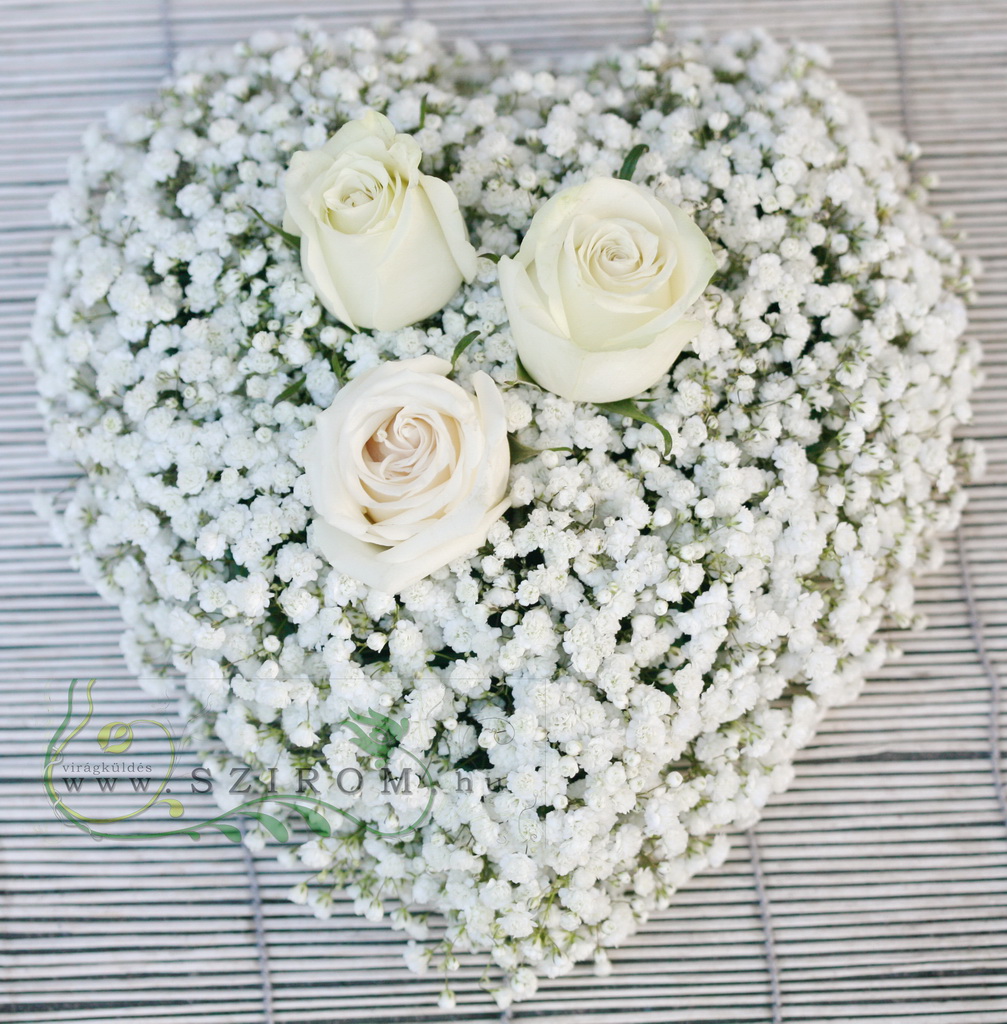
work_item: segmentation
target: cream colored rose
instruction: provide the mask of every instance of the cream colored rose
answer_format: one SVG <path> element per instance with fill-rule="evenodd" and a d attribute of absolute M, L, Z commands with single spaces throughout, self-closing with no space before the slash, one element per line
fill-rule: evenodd
<path fill-rule="evenodd" d="M 702 325 L 682 318 L 707 285 L 717 265 L 708 240 L 687 214 L 627 180 L 601 178 L 565 190 L 550 198 L 534 216 L 517 256 L 499 260 L 500 283 L 513 335 L 523 365 L 539 385 L 568 399 L 605 403 L 635 396 L 655 384 Z"/>
<path fill-rule="evenodd" d="M 314 508 L 313 542 L 335 569 L 384 592 L 395 594 L 454 559 L 472 553 L 484 542 L 490 527 L 510 502 L 506 496 L 510 463 L 505 411 L 501 393 L 488 375 L 479 371 L 471 377 L 474 395 L 446 378 L 452 364 L 433 355 L 386 363 L 364 372 L 340 390 L 331 406 L 318 416 L 316 433 L 305 450 L 305 467 Z"/>
<path fill-rule="evenodd" d="M 471 280 L 476 274 L 476 259 L 454 192 L 444 180 L 419 172 L 421 149 L 409 135 L 397 134 L 386 116 L 369 110 L 363 117 L 345 124 L 321 150 L 295 152 L 284 180 L 286 207 L 283 229 L 300 236 L 301 268 L 324 306 L 347 326 L 394 330 L 427 318 L 444 307 L 464 280 Z"/>

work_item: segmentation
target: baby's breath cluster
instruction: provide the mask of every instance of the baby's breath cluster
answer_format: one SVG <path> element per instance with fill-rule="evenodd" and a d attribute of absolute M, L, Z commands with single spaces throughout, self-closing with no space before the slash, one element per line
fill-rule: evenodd
<path fill-rule="evenodd" d="M 433 809 L 416 830 L 383 838 L 348 820 L 297 850 L 314 879 L 294 893 L 322 914 L 344 888 L 370 918 L 391 901 L 393 923 L 414 935 L 413 966 L 455 966 L 459 950 L 488 950 L 503 979 L 492 984 L 501 1003 L 531 994 L 538 975 L 555 976 L 621 942 L 696 871 L 725 857 L 725 829 L 748 825 L 792 776 L 792 760 L 830 705 L 851 700 L 885 653 L 874 634 L 883 621 L 911 622 L 914 573 L 939 559 L 934 536 L 956 520 L 973 451 L 951 435 L 968 416 L 978 348 L 963 336 L 969 275 L 910 184 L 908 149 L 835 85 L 816 49 L 780 46 L 758 32 L 662 42 L 583 61 L 564 72 L 523 70 L 470 44 L 443 44 L 426 24 L 327 35 L 311 27 L 180 60 L 175 78 L 146 109 L 117 112 L 90 133 L 53 210 L 63 226 L 28 354 L 36 369 L 54 452 L 84 470 L 56 522 L 90 580 L 124 612 L 129 657 L 140 674 L 178 669 L 226 747 L 214 767 L 246 762 L 288 788 L 311 766 L 318 795 L 386 833 L 415 819 L 431 787 L 389 787 L 384 775 L 341 722 L 374 710 L 409 723 L 403 746 L 429 764 Z M 706 326 L 666 378 L 637 401 L 671 436 L 670 456 L 658 428 L 551 395 L 521 380 L 492 261 L 433 319 L 395 332 L 348 331 L 323 311 L 284 240 L 264 224 L 283 219 L 281 180 L 293 152 L 320 144 L 367 108 L 381 110 L 424 149 L 423 171 L 451 182 L 479 253 L 514 254 L 532 215 L 555 190 L 619 172 L 631 150 L 645 143 L 633 179 L 693 213 L 721 264 L 703 303 Z M 512 467 L 512 504 L 483 547 L 391 598 L 332 571 L 308 544 L 309 515 L 301 458 L 310 427 L 344 382 L 382 361 L 433 353 L 446 359 L 475 331 L 455 367 L 461 383 L 481 368 L 504 388 L 510 431 L 537 455 Z M 337 780 L 348 766 L 361 771 L 362 791 L 348 794 Z"/>

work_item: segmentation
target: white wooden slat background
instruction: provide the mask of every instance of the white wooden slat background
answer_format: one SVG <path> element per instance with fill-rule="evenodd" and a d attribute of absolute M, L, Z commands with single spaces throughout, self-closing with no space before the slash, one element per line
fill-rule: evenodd
<path fill-rule="evenodd" d="M 1007 724 L 999 689 L 1007 658 L 1007 0 L 668 0 L 664 15 L 672 26 L 704 25 L 714 31 L 755 24 L 829 45 L 839 79 L 883 121 L 909 130 L 925 149 L 924 168 L 941 176 L 934 203 L 957 212 L 966 248 L 986 265 L 972 328 L 986 343 L 986 376 L 970 433 L 985 440 L 990 464 L 942 567 L 918 591 L 928 628 L 898 637 L 906 655 L 878 672 L 857 704 L 833 712 L 813 746 L 802 754 L 795 786 L 771 804 L 750 845 L 741 835 L 723 868 L 700 877 L 618 953 L 608 979 L 581 968 L 514 1009 L 513 1020 L 566 1024 L 746 1021 L 1001 1024 L 1007 1020 L 1007 819 L 992 771 Z M 532 56 L 646 39 L 650 17 L 635 0 L 297 0 L 0 0 L 0 729 L 0 1021 L 163 1024 L 362 1021 L 485 1022 L 499 1019 L 471 957 L 460 974 L 456 1011 L 436 1008 L 440 978 L 414 978 L 401 965 L 402 938 L 384 924 L 358 920 L 344 901 L 322 922 L 284 898 L 297 876 L 280 867 L 269 847 L 250 876 L 241 850 L 224 840 L 99 844 L 54 823 L 38 780 L 42 753 L 70 677 L 99 677 L 97 716 L 123 718 L 151 710 L 118 655 L 119 614 L 89 591 L 31 511 L 32 493 L 61 488 L 68 471 L 47 461 L 30 378 L 18 355 L 52 240 L 44 208 L 84 127 L 114 103 L 151 94 L 176 46 L 227 42 L 305 14 L 330 27 L 360 23 L 380 14 L 426 17 L 450 33 L 503 42 Z M 265 962 L 257 947 L 252 880 L 261 888 Z M 265 1004 L 263 967 L 272 983 L 272 1010 Z M 770 956 L 777 962 L 778 993 L 771 986 Z M 973 598 L 971 615 L 962 568 L 967 568 Z"/>

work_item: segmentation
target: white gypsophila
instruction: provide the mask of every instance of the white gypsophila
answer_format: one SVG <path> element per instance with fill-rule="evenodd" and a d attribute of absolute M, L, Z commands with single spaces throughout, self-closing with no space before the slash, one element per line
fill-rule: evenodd
<path fill-rule="evenodd" d="M 292 895 L 323 915 L 344 888 L 369 918 L 399 900 L 391 922 L 420 942 L 409 964 L 455 967 L 460 950 L 487 951 L 503 976 L 493 989 L 501 1005 L 533 993 L 538 975 L 560 975 L 584 957 L 609 970 L 606 953 L 696 872 L 726 856 L 725 828 L 751 825 L 830 705 L 851 700 L 886 653 L 876 629 L 913 620 L 913 574 L 940 559 L 934 537 L 957 520 L 974 451 L 951 434 L 968 417 L 978 346 L 963 336 L 970 277 L 909 179 L 910 150 L 827 77 L 822 52 L 743 32 L 719 40 L 664 41 L 583 61 L 565 73 L 527 72 L 470 44 L 445 50 L 427 25 L 327 35 L 312 27 L 178 60 L 177 77 L 147 109 L 119 111 L 90 132 L 53 209 L 62 224 L 28 355 L 37 373 L 54 453 L 84 470 L 56 524 L 89 579 L 124 611 L 127 655 L 139 674 L 178 669 L 228 751 L 210 762 L 220 776 L 241 760 L 295 787 L 299 768 L 314 764 L 321 797 L 385 832 L 417 819 L 428 792 L 384 792 L 371 761 L 340 722 L 372 710 L 409 724 L 403 747 L 430 764 L 435 799 L 418 830 L 383 839 L 337 818 L 334 836 L 305 843 L 300 858 L 315 880 Z M 324 312 L 291 251 L 251 211 L 276 224 L 283 216 L 282 178 L 294 152 L 318 145 L 367 109 L 381 110 L 423 149 L 422 171 L 451 183 L 478 251 L 514 255 L 532 216 L 557 190 L 618 172 L 632 146 L 646 144 L 633 180 L 689 213 L 713 244 L 720 267 L 697 312 L 706 326 L 641 402 L 671 435 L 667 458 L 659 430 L 520 383 L 493 261 L 436 316 L 400 331 L 351 331 Z M 310 546 L 302 455 L 309 428 L 345 382 L 384 361 L 433 354 L 445 360 L 472 331 L 479 335 L 456 362 L 457 382 L 483 370 L 503 388 L 509 430 L 540 454 L 511 468 L 512 505 L 479 548 L 391 598 L 334 571 Z M 336 782 L 347 767 L 362 772 L 362 793 L 350 796 Z M 431 932 L 421 910 L 437 910 L 447 923 Z"/>

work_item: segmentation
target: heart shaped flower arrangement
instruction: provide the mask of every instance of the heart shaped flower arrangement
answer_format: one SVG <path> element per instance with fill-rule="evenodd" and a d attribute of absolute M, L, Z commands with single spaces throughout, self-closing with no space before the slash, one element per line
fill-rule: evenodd
<path fill-rule="evenodd" d="M 335 888 L 348 890 L 368 917 L 384 912 L 416 938 L 412 961 L 453 965 L 458 950 L 484 950 L 502 970 L 501 1003 L 617 944 L 696 871 L 725 857 L 725 830 L 753 823 L 829 706 L 852 700 L 885 653 L 878 625 L 911 621 L 914 574 L 940 557 L 934 538 L 957 517 L 974 451 L 951 435 L 968 416 L 978 348 L 963 336 L 970 277 L 909 179 L 910 149 L 834 85 L 816 48 L 780 46 L 762 34 L 662 41 L 551 71 L 525 70 L 470 44 L 442 45 L 428 25 L 326 34 L 310 27 L 208 54 L 186 54 L 157 100 L 90 131 L 53 210 L 62 225 L 30 348 L 54 450 L 84 471 L 57 523 L 88 579 L 123 610 L 127 653 L 139 674 L 177 669 L 226 748 L 209 762 L 221 779 L 239 762 L 291 791 L 310 769 L 313 795 L 333 813 L 295 853 L 315 877 L 293 894 L 323 914 Z M 395 725 L 371 743 L 358 723 Z"/>

